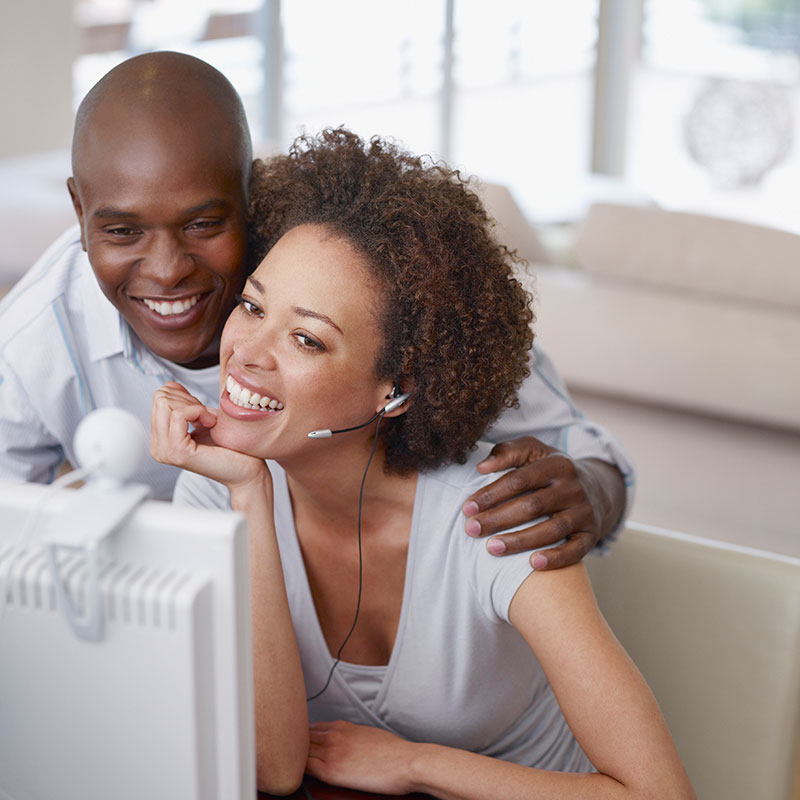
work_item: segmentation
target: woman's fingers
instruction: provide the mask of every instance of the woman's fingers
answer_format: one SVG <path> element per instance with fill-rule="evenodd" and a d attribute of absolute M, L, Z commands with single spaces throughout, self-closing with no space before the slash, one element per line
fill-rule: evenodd
<path fill-rule="evenodd" d="M 198 445 L 190 428 L 207 430 L 216 424 L 216 415 L 180 385 L 170 382 L 155 393 L 151 413 L 151 454 L 155 460 L 183 467 L 187 465 L 187 460 L 196 454 Z"/>

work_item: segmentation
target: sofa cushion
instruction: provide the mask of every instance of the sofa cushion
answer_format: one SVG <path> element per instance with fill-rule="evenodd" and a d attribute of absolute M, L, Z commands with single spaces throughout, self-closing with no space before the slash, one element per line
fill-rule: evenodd
<path fill-rule="evenodd" d="M 748 301 L 762 301 L 800 309 L 800 235 L 733 220 L 646 207 L 599 203 L 591 207 L 577 232 L 575 251 L 579 265 L 589 271 L 639 281 L 716 294 Z"/>
<path fill-rule="evenodd" d="M 495 221 L 495 237 L 510 249 L 516 251 L 519 257 L 529 263 L 548 263 L 550 260 L 548 252 L 533 227 L 524 214 L 509 189 L 504 185 L 473 180 L 470 187 L 480 196 L 488 215 Z"/>
<path fill-rule="evenodd" d="M 536 266 L 536 334 L 570 387 L 724 416 L 730 418 L 800 430 L 800 373 L 795 366 L 800 348 L 800 315 L 793 309 L 730 300 L 701 293 L 690 293 L 564 268 Z"/>

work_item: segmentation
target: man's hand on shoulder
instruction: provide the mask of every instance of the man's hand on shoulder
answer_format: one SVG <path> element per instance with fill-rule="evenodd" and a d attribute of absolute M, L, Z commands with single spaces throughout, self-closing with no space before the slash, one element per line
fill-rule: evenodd
<path fill-rule="evenodd" d="M 617 525 L 624 507 L 626 492 L 623 478 L 616 466 L 594 458 L 574 459 L 529 435 L 496 445 L 489 456 L 477 466 L 483 474 L 515 468 L 473 494 L 461 508 L 467 518 L 465 529 L 470 536 L 485 536 L 544 517 L 541 521 L 521 530 L 494 536 L 487 543 L 488 552 L 498 555 L 521 552 L 566 540 L 559 545 L 532 555 L 531 564 L 538 570 L 563 567 L 578 562 Z"/>

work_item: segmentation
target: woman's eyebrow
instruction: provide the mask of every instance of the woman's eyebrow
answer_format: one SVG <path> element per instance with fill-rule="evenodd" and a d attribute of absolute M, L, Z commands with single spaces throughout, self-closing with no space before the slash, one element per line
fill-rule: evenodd
<path fill-rule="evenodd" d="M 252 285 L 259 293 L 263 295 L 265 290 L 263 284 L 258 280 L 252 276 L 248 276 L 246 282 Z"/>
<path fill-rule="evenodd" d="M 334 321 L 326 315 L 309 309 L 295 306 L 293 307 L 293 311 L 300 316 L 319 320 L 329 325 L 343 335 L 342 331 Z"/>
<path fill-rule="evenodd" d="M 329 317 L 325 314 L 302 307 L 294 306 L 291 310 L 299 316 L 303 317 L 316 319 L 327 324 L 343 335 L 341 328 Z M 251 284 L 260 294 L 265 295 L 265 287 L 260 281 L 252 276 L 247 277 L 247 283 Z"/>

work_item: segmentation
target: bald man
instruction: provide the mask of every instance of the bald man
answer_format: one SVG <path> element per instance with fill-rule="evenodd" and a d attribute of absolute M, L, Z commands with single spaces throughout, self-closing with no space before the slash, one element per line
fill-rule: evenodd
<path fill-rule="evenodd" d="M 209 64 L 187 55 L 164 52 L 137 56 L 115 67 L 91 89 L 77 112 L 72 153 L 73 176 L 66 181 L 79 224 L 57 240 L 0 304 L 0 477 L 49 483 L 64 460 L 76 463 L 72 441 L 78 423 L 92 409 L 109 405 L 128 408 L 147 426 L 153 393 L 168 380 L 177 380 L 204 403 L 216 407 L 219 396 L 218 346 L 221 330 L 245 278 L 247 265 L 247 190 L 252 160 L 250 137 L 240 98 L 226 78 Z M 520 409 L 506 413 L 494 429 L 493 441 L 530 434 L 519 441 L 503 444 L 482 469 L 489 471 L 518 467 L 465 503 L 466 529 L 472 535 L 485 535 L 550 514 L 527 530 L 490 538 L 490 550 L 502 555 L 567 539 L 557 547 L 535 556 L 539 569 L 573 563 L 621 522 L 632 467 L 614 438 L 578 414 L 544 354 L 537 352 L 531 377 L 522 388 Z M 157 498 L 170 499 L 178 470 L 149 460 L 134 479 L 151 485 Z"/>

